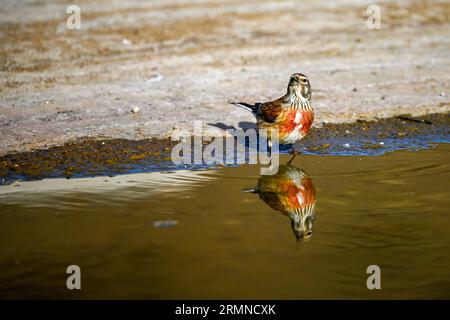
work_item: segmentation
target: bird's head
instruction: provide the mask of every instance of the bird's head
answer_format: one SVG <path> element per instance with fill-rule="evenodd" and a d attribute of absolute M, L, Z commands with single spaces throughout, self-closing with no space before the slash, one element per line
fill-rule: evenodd
<path fill-rule="evenodd" d="M 311 215 L 302 216 L 290 214 L 289 216 L 291 220 L 291 224 L 292 230 L 295 236 L 297 241 L 308 241 L 311 239 L 313 231 L 315 216 L 313 212 Z"/>
<path fill-rule="evenodd" d="M 307 76 L 301 73 L 296 73 L 291 76 L 288 86 L 288 93 L 299 94 L 305 99 L 310 100 L 311 100 L 311 88 L 309 80 Z"/>

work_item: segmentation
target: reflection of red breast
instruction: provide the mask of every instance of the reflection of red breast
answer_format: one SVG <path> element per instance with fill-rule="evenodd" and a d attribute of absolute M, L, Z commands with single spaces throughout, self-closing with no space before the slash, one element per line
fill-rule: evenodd
<path fill-rule="evenodd" d="M 258 188 L 261 199 L 267 203 L 272 208 L 283 212 L 292 211 L 297 211 L 315 204 L 316 198 L 316 191 L 311 179 L 302 171 L 293 167 L 287 166 L 285 167 L 280 167 L 279 173 L 273 176 L 265 176 L 260 179 Z"/>
<path fill-rule="evenodd" d="M 301 179 L 301 187 L 297 186 L 293 181 L 287 181 L 286 186 L 286 192 L 280 195 L 283 198 L 285 206 L 284 210 L 288 210 L 288 211 L 300 209 L 306 207 L 315 203 L 316 196 L 316 192 L 311 179 L 308 177 L 304 177 L 306 178 Z"/>

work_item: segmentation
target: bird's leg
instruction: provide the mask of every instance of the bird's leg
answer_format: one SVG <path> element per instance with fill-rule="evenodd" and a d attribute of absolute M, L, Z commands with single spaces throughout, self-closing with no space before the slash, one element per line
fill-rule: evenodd
<path fill-rule="evenodd" d="M 291 163 L 296 156 L 297 154 L 294 153 L 290 159 L 287 163 L 287 165 L 291 165 Z"/>
<path fill-rule="evenodd" d="M 289 154 L 293 154 L 292 155 L 291 159 L 287 162 L 287 165 L 290 165 L 293 160 L 296 156 L 300 154 L 300 152 L 296 150 L 293 144 L 290 146 L 292 147 L 290 151 L 289 150 Z"/>

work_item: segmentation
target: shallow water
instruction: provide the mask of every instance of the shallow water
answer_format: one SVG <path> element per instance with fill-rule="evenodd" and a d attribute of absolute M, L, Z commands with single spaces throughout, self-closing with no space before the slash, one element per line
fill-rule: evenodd
<path fill-rule="evenodd" d="M 450 298 L 450 171 L 449 160 L 450 144 L 440 144 L 435 148 L 417 151 L 400 151 L 377 157 L 303 155 L 296 158 L 290 167 L 282 167 L 276 177 L 259 177 L 259 166 L 228 167 L 216 170 L 182 171 L 171 173 L 147 173 L 108 177 L 46 180 L 17 183 L 0 187 L 0 298 L 262 298 L 285 299 L 326 298 Z M 69 291 L 66 287 L 66 267 L 73 264 L 80 265 L 82 272 L 82 291 Z M 366 286 L 366 268 L 373 263 L 381 267 L 381 290 L 368 290 Z M 280 163 L 286 163 L 288 156 L 283 156 Z M 293 229 L 290 221 L 298 217 Z M 244 192 L 256 188 L 259 192 Z"/>

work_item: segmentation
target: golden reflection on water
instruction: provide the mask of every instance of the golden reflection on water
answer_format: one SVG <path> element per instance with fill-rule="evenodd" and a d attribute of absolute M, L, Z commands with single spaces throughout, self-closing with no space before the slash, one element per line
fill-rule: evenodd
<path fill-rule="evenodd" d="M 413 152 L 397 152 L 379 157 L 298 156 L 290 165 L 282 166 L 276 176 L 260 176 L 259 166 L 228 167 L 217 170 L 136 175 L 24 183 L 0 188 L 0 298 L 187 298 L 224 299 L 393 298 L 450 298 L 450 145 L 442 144 L 438 148 Z M 75 292 L 66 289 L 66 267 L 73 264 L 80 265 L 82 272 L 82 290 Z M 381 290 L 368 290 L 366 268 L 373 263 L 381 267 Z M 294 240 L 292 230 L 297 238 L 310 239 L 307 243 Z M 286 163 L 288 157 L 283 156 L 279 163 Z M 241 192 L 249 188 L 256 193 Z"/>
<path fill-rule="evenodd" d="M 275 175 L 262 175 L 258 180 L 257 186 L 253 189 L 247 189 L 244 191 L 257 193 L 262 201 L 269 205 L 273 209 L 279 211 L 291 219 L 291 228 L 297 240 L 309 241 L 312 235 L 315 219 L 316 191 L 311 178 L 306 172 L 292 165 L 289 164 L 285 165 L 281 165 Z"/>

